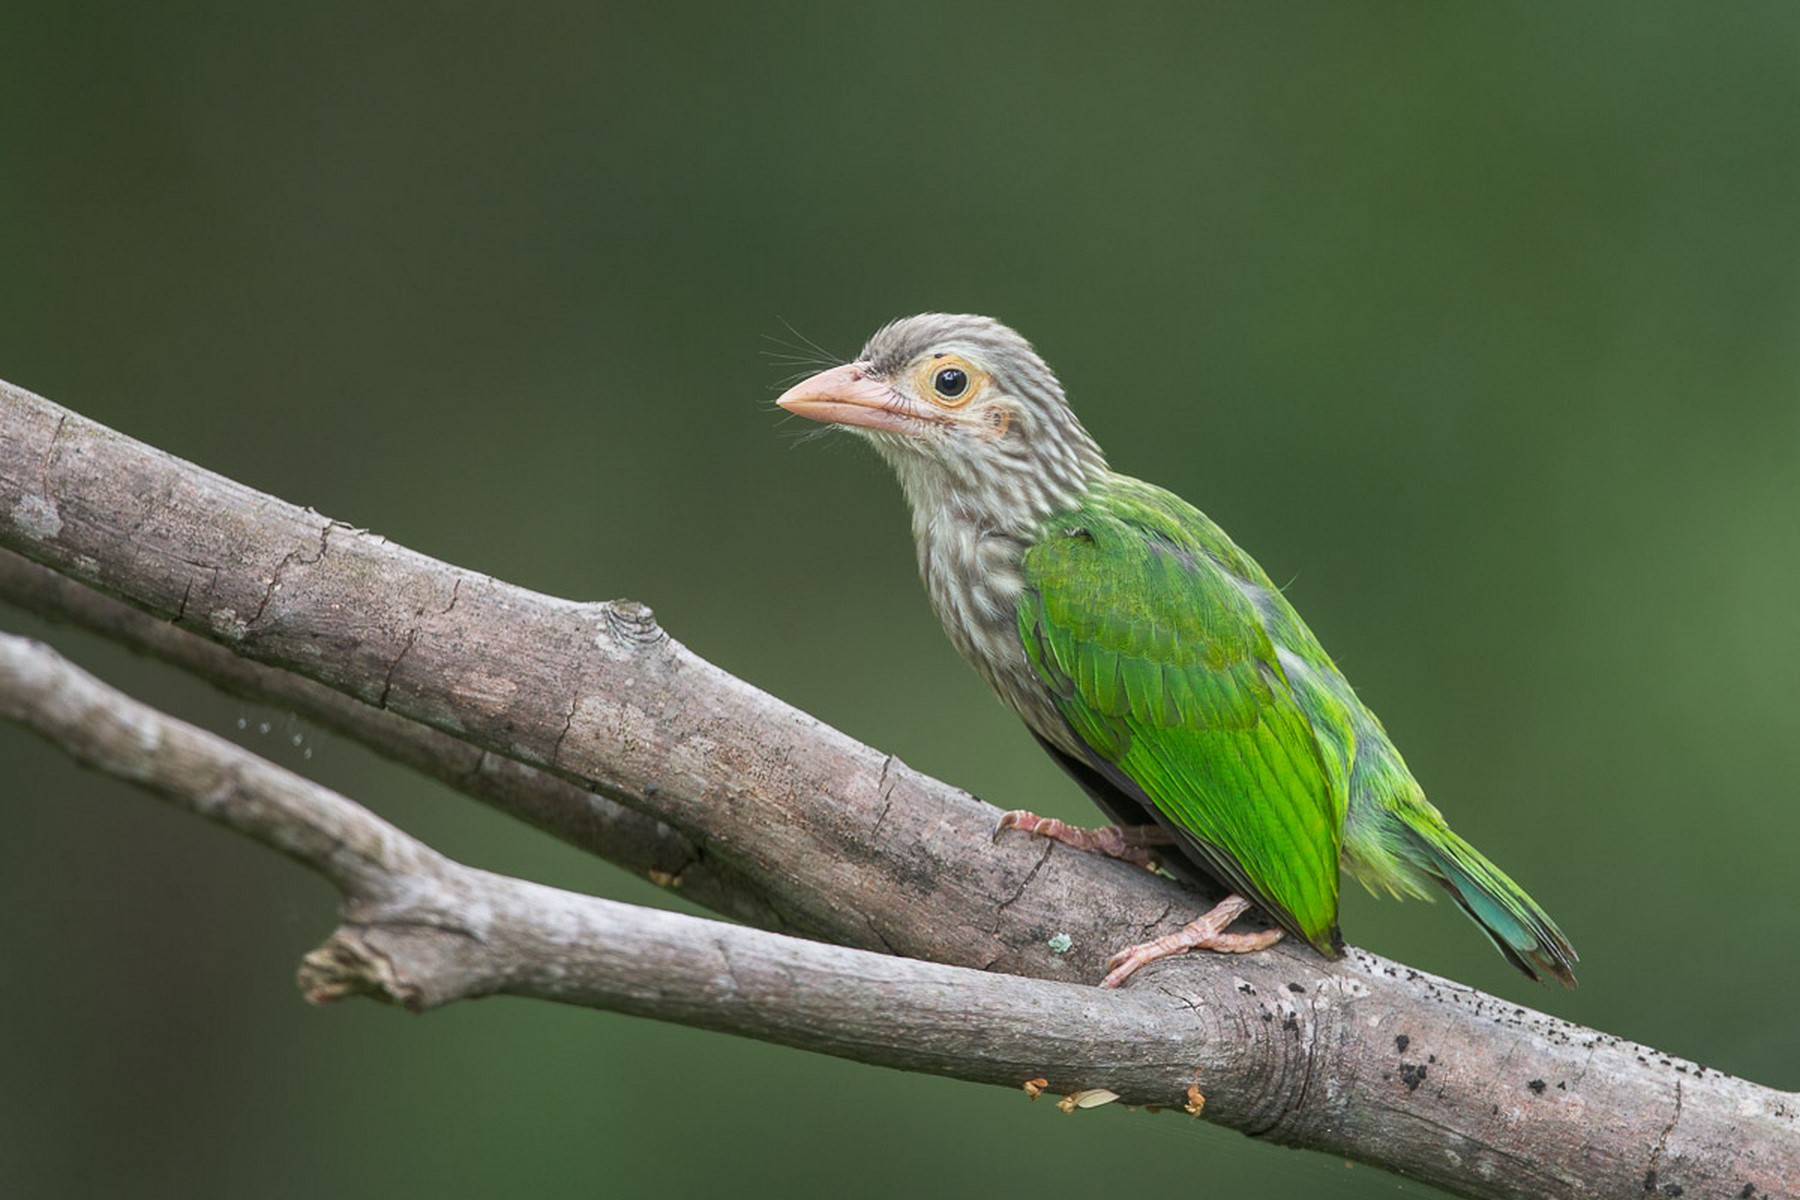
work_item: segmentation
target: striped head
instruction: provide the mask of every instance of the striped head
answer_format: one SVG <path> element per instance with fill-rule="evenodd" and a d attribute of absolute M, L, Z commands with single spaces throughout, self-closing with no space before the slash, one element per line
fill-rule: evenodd
<path fill-rule="evenodd" d="M 946 512 L 999 530 L 1020 530 L 1075 504 L 1106 467 L 1101 452 L 1074 415 L 1054 374 L 1023 337 L 992 318 L 972 315 L 922 314 L 890 322 L 871 337 L 856 361 L 820 373 L 784 393 L 777 404 L 795 414 L 844 427 L 868 440 L 896 472 L 919 519 Z"/>

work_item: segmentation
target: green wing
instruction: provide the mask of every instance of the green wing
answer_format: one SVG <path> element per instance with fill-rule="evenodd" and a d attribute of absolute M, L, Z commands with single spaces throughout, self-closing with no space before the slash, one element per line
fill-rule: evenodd
<path fill-rule="evenodd" d="M 1052 523 L 1025 556 L 1019 627 L 1027 654 L 1065 721 L 1102 771 L 1122 773 L 1164 817 L 1204 866 L 1296 934 L 1328 954 L 1336 953 L 1340 840 L 1346 792 L 1342 761 L 1323 752 L 1276 654 L 1258 609 L 1240 585 L 1267 586 L 1266 578 L 1210 521 L 1172 495 L 1156 493 L 1095 502 Z"/>

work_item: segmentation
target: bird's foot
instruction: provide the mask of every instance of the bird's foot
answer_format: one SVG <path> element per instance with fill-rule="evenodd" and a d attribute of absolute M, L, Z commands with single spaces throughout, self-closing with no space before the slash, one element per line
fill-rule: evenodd
<path fill-rule="evenodd" d="M 1042 817 L 1025 810 L 1012 810 L 1002 815 L 992 837 L 997 841 L 1001 832 L 1009 828 L 1051 839 L 1080 850 L 1093 851 L 1153 870 L 1157 867 L 1155 855 L 1147 848 L 1153 845 L 1168 844 L 1173 838 L 1159 826 L 1112 826 L 1089 828 L 1071 826 L 1058 819 Z"/>
<path fill-rule="evenodd" d="M 1228 933 L 1224 929 L 1251 907 L 1251 902 L 1233 893 L 1203 915 L 1176 932 L 1123 950 L 1108 962 L 1109 973 L 1099 986 L 1114 989 L 1141 967 L 1158 959 L 1193 949 L 1207 949 L 1222 953 L 1249 953 L 1265 949 L 1282 939 L 1283 931 L 1279 928 L 1250 933 Z"/>

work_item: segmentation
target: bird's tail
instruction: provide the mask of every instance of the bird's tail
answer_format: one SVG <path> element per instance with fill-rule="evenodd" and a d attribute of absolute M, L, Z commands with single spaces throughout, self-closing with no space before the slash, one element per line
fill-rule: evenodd
<path fill-rule="evenodd" d="M 1572 967 L 1579 957 L 1557 925 L 1529 895 L 1470 844 L 1429 813 L 1401 814 L 1408 843 L 1402 854 L 1444 888 L 1485 933 L 1509 962 L 1535 981 L 1549 975 L 1570 989 L 1576 985 Z"/>

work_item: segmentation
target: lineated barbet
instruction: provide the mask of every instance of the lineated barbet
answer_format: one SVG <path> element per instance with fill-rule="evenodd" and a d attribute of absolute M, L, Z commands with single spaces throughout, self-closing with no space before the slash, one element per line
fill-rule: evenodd
<path fill-rule="evenodd" d="M 1115 986 L 1144 963 L 1184 949 L 1253 952 L 1290 933 L 1330 958 L 1339 955 L 1339 864 L 1373 891 L 1422 897 L 1442 887 L 1524 974 L 1573 984 L 1574 950 L 1552 920 L 1522 889 L 1446 825 L 1375 718 L 1265 572 L 1204 514 L 1166 490 L 1113 471 L 1069 406 L 1056 376 L 1020 335 L 989 317 L 927 313 L 895 321 L 873 335 L 856 361 L 820 373 L 788 390 L 777 402 L 791 413 L 847 428 L 867 439 L 896 472 L 910 506 L 919 564 L 932 604 L 956 648 L 1116 825 L 1083 831 L 1021 810 L 1006 814 L 1001 824 L 1145 862 L 1150 843 L 1169 847 L 1156 857 L 1176 874 L 1213 880 L 1232 894 L 1178 934 L 1126 949 L 1113 959 L 1104 986 Z M 1226 928 L 1254 904 L 1276 927 L 1246 934 Z"/>

